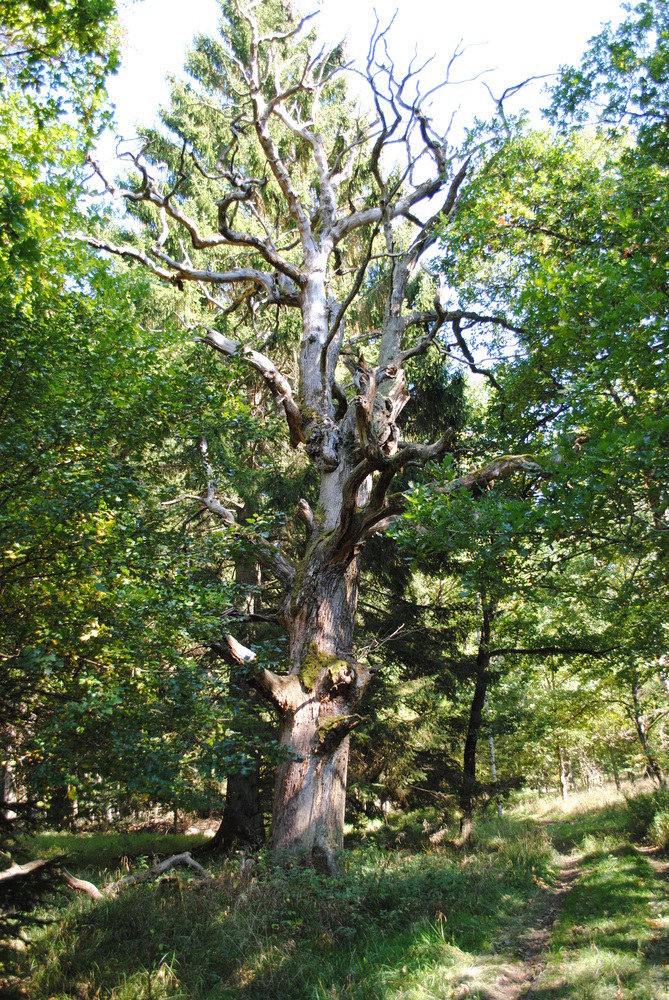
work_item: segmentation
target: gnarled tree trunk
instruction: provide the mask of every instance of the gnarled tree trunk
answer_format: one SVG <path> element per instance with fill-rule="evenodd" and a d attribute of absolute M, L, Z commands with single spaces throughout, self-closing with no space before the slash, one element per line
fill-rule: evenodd
<path fill-rule="evenodd" d="M 348 564 L 321 565 L 318 543 L 311 558 L 307 558 L 302 580 L 292 598 L 293 612 L 290 630 L 290 653 L 297 675 L 281 714 L 280 739 L 289 756 L 278 768 L 273 811 L 272 842 L 277 851 L 322 851 L 328 858 L 343 846 L 344 811 L 350 731 L 355 721 L 354 708 L 369 678 L 369 671 L 353 659 L 353 632 L 358 586 L 357 557 L 353 557 Z"/>

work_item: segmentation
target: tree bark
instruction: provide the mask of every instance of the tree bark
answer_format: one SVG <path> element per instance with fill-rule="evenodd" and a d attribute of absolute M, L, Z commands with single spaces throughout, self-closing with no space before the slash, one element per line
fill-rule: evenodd
<path fill-rule="evenodd" d="M 484 707 L 487 719 L 488 737 L 491 765 L 491 779 L 494 786 L 497 786 L 498 780 L 495 752 L 494 740 L 492 728 L 490 723 L 489 702 L 487 694 L 484 703 Z M 494 798 L 497 814 L 500 821 L 503 817 L 503 809 L 497 791 Z"/>
<path fill-rule="evenodd" d="M 260 763 L 256 755 L 252 765 L 244 771 L 231 771 L 227 776 L 226 798 L 223 817 L 214 837 L 207 846 L 207 853 L 226 851 L 236 844 L 256 850 L 265 842 L 265 830 L 261 794 Z M 251 614 L 257 610 L 257 591 L 261 582 L 260 564 L 253 560 L 241 557 L 237 561 L 235 572 L 237 583 L 246 589 L 243 601 L 245 610 Z M 229 691 L 234 702 L 246 703 L 254 696 L 246 672 L 236 662 L 230 661 Z"/>
<path fill-rule="evenodd" d="M 278 767 L 273 808 L 272 843 L 278 853 L 320 854 L 331 869 L 335 853 L 343 848 L 343 831 L 350 730 L 356 722 L 353 709 L 367 682 L 369 674 L 365 667 L 354 662 L 352 653 L 353 631 L 358 589 L 358 564 L 355 555 L 348 564 L 322 564 L 317 546 L 302 572 L 303 581 L 292 598 L 293 615 L 290 630 L 290 654 L 296 674 L 280 717 L 280 740 L 287 757 Z"/>
<path fill-rule="evenodd" d="M 621 787 L 621 783 L 614 750 L 612 746 L 609 746 L 609 751 L 610 761 L 613 773 L 615 785 L 617 790 L 620 791 Z"/>
<path fill-rule="evenodd" d="M 557 753 L 559 764 L 560 776 L 560 785 L 562 797 L 565 802 L 568 799 L 571 788 L 571 783 L 570 779 L 571 767 L 570 763 L 565 756 L 562 745 L 558 740 L 557 747 Z"/>

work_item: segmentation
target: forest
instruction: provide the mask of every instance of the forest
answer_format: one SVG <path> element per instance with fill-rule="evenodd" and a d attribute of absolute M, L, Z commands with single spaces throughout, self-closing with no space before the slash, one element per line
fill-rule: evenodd
<path fill-rule="evenodd" d="M 431 65 L 394 56 L 392 11 L 380 10 L 362 63 L 322 41 L 317 13 L 291 0 L 220 0 L 220 34 L 196 36 L 157 124 L 117 140 L 113 164 L 98 152 L 115 119 L 106 88 L 119 66 L 124 45 L 116 0 L 0 0 L 0 997 L 10 1000 L 155 1000 L 432 998 L 658 1000 L 669 995 L 669 915 L 668 384 L 665 351 L 669 311 L 669 2 L 629 2 L 585 44 L 581 60 L 543 81 L 541 117 L 519 111 L 528 82 L 511 79 L 501 95 L 490 89 L 487 117 L 457 117 L 460 49 L 443 38 Z"/>

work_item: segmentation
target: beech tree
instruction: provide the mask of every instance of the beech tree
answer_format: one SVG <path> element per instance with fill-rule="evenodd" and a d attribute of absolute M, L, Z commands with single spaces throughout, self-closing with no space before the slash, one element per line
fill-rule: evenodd
<path fill-rule="evenodd" d="M 260 375 L 285 418 L 291 448 L 308 457 L 317 481 L 315 505 L 302 498 L 294 514 L 305 534 L 300 553 L 237 521 L 232 483 L 227 493 L 203 451 L 206 485 L 201 495 L 184 497 L 242 536 L 277 583 L 275 607 L 263 609 L 288 633 L 286 672 L 271 671 L 254 662 L 257 656 L 228 631 L 214 647 L 228 659 L 249 666 L 250 681 L 277 709 L 284 759 L 277 771 L 272 828 L 275 851 L 321 853 L 332 866 L 333 852 L 342 846 L 349 735 L 356 722 L 355 707 L 374 673 L 356 654 L 354 635 L 361 549 L 370 536 L 385 531 L 406 506 L 406 469 L 440 460 L 449 449 L 450 431 L 430 443 L 402 439 L 397 421 L 409 398 L 405 365 L 419 357 L 450 327 L 462 341 L 471 325 L 502 323 L 497 317 L 449 307 L 420 268 L 429 269 L 430 251 L 457 211 L 459 199 L 476 164 L 476 150 L 461 155 L 432 124 L 418 69 L 400 75 L 388 57 L 387 32 L 376 27 L 363 72 L 371 97 L 371 114 L 357 111 L 346 90 L 343 52 L 318 50 L 307 23 L 281 4 L 224 0 L 221 40 L 200 38 L 188 65 L 195 82 L 175 88 L 176 105 L 165 115 L 170 133 L 150 135 L 142 152 L 125 152 L 132 176 L 120 187 L 93 164 L 107 189 L 130 205 L 145 224 L 143 235 L 88 237 L 91 245 L 146 267 L 158 278 L 180 288 L 195 287 L 215 318 L 201 327 L 200 341 L 226 359 L 239 359 Z M 492 482 L 517 470 L 539 471 L 527 455 L 504 455 L 440 488 L 479 494 Z M 284 367 L 264 349 L 277 326 L 297 335 L 295 362 Z"/>

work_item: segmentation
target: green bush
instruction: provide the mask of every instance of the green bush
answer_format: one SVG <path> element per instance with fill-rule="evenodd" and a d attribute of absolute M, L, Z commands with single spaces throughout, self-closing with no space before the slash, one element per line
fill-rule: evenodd
<path fill-rule="evenodd" d="M 669 790 L 658 790 L 649 794 L 643 794 L 627 800 L 628 824 L 629 833 L 636 839 L 650 839 L 659 846 L 666 846 L 667 840 L 663 845 L 656 839 L 661 833 L 654 833 L 657 818 L 658 822 L 657 831 L 665 830 L 665 839 L 667 835 L 667 829 L 669 822 Z"/>
<path fill-rule="evenodd" d="M 663 808 L 656 813 L 650 828 L 649 835 L 653 844 L 663 850 L 669 850 L 669 808 Z"/>

